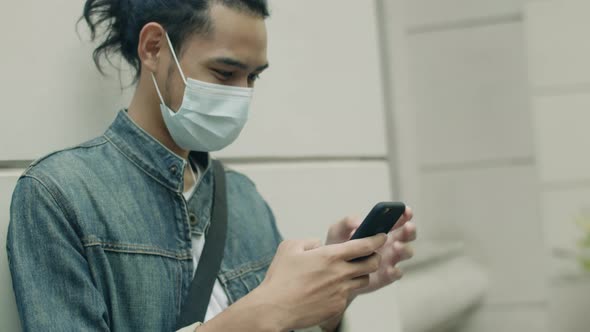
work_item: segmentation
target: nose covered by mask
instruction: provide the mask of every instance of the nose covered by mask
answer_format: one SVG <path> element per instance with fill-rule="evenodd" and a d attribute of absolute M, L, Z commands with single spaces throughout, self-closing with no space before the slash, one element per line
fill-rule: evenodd
<path fill-rule="evenodd" d="M 168 35 L 166 34 L 169 46 L 181 76 L 185 84 L 185 89 L 182 103 L 177 112 L 172 111 L 165 103 L 153 73 L 152 78 L 161 102 L 161 110 L 164 121 L 173 139 L 178 146 L 186 150 L 209 152 L 218 151 L 228 146 L 235 141 L 246 124 L 253 92 L 251 88 L 234 87 L 208 83 L 185 77 Z"/>

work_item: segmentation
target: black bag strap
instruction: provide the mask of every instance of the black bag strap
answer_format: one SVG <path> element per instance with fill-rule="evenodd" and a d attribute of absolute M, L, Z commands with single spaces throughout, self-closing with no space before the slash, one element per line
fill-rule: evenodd
<path fill-rule="evenodd" d="M 177 321 L 177 330 L 195 323 L 204 321 L 213 288 L 219 272 L 224 251 L 227 231 L 227 199 L 226 194 L 225 171 L 222 163 L 216 160 L 212 160 L 214 175 L 214 184 L 213 207 L 210 225 L 206 235 L 205 245 L 199 261 L 198 267 L 189 289 L 187 297 L 181 309 L 179 317 Z"/>

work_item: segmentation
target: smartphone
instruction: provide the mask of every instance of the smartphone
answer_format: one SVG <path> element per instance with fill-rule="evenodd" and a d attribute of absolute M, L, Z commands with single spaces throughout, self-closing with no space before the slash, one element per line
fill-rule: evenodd
<path fill-rule="evenodd" d="M 382 202 L 375 205 L 359 227 L 352 236 L 350 240 L 360 239 L 373 236 L 382 233 L 387 234 L 394 226 L 403 214 L 406 208 L 405 204 L 401 202 Z M 370 256 L 354 258 L 351 262 L 360 261 Z"/>
<path fill-rule="evenodd" d="M 375 205 L 375 206 L 370 212 L 359 227 L 352 236 L 351 240 L 369 237 L 382 233 L 388 233 L 394 226 L 403 214 L 406 208 L 405 204 L 401 202 L 382 202 Z"/>

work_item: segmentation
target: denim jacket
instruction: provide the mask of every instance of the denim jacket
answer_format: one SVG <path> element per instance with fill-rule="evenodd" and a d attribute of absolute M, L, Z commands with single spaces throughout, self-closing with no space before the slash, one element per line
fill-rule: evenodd
<path fill-rule="evenodd" d="M 8 232 L 7 249 L 19 314 L 25 331 L 172 331 L 192 279 L 191 235 L 205 233 L 209 225 L 212 205 L 212 171 L 207 154 L 192 152 L 191 157 L 201 159 L 207 166 L 192 197 L 187 201 L 183 196 L 183 175 L 188 163 L 162 145 L 133 122 L 122 110 L 104 135 L 75 147 L 53 153 L 32 163 L 19 179 L 12 198 L 10 223 Z M 227 169 L 228 231 L 223 260 L 218 277 L 232 304 L 260 284 L 281 240 L 271 211 L 250 180 L 242 174 Z"/>

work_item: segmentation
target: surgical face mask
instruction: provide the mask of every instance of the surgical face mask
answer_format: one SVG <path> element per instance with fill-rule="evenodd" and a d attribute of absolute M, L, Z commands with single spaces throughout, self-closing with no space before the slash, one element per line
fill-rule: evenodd
<path fill-rule="evenodd" d="M 182 103 L 177 112 L 172 111 L 165 103 L 153 73 L 152 78 L 161 102 L 161 111 L 166 125 L 173 139 L 178 146 L 186 150 L 209 152 L 221 150 L 235 141 L 247 122 L 250 104 L 253 92 L 252 88 L 233 87 L 203 82 L 185 77 L 168 35 L 166 34 L 169 46 L 181 76 L 185 84 L 185 89 Z"/>

